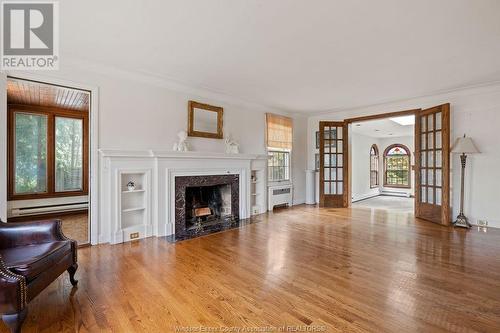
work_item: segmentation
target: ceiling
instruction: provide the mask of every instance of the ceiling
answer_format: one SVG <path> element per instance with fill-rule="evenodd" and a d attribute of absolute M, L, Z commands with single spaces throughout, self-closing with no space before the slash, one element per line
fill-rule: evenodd
<path fill-rule="evenodd" d="M 392 137 L 413 136 L 414 134 L 414 125 L 401 125 L 388 118 L 379 119 L 355 123 L 352 124 L 351 130 L 353 133 L 371 137 L 376 138 L 388 138 Z"/>
<path fill-rule="evenodd" d="M 125 1 L 69 0 L 60 2 L 61 63 L 69 59 L 79 59 L 143 74 L 149 74 L 197 88 L 202 88 L 248 101 L 295 112 L 315 112 L 355 107 L 419 96 L 476 84 L 500 80 L 500 1 L 496 0 L 314 0 L 215 0 Z"/>
<path fill-rule="evenodd" d="M 24 80 L 20 80 L 13 78 L 9 78 L 7 81 L 7 99 L 9 104 L 16 104 L 33 105 L 51 107 L 55 107 L 73 110 L 84 111 L 88 111 L 89 107 L 89 92 L 85 91 L 30 81 Z"/>

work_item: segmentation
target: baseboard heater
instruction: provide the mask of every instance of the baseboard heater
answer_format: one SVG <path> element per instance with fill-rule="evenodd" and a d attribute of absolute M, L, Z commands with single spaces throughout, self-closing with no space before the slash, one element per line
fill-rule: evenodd
<path fill-rule="evenodd" d="M 21 207 L 12 209 L 11 212 L 12 217 L 26 216 L 35 215 L 55 213 L 69 212 L 74 211 L 78 211 L 88 209 L 88 202 L 81 202 L 77 203 L 73 203 L 52 205 L 37 206 Z"/>
<path fill-rule="evenodd" d="M 407 197 L 411 197 L 411 195 L 410 193 L 395 191 L 382 191 L 380 194 L 380 195 L 387 196 Z"/>
<path fill-rule="evenodd" d="M 292 191 L 293 187 L 290 183 L 289 185 L 283 185 L 273 186 L 269 187 L 268 191 L 268 211 L 272 211 L 275 206 L 287 205 L 291 207 L 293 205 L 292 198 Z"/>

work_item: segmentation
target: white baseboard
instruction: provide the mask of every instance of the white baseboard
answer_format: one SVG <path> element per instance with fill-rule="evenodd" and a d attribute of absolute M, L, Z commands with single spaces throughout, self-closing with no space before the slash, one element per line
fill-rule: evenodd
<path fill-rule="evenodd" d="M 376 197 L 380 195 L 380 193 L 369 193 L 371 194 L 367 194 L 356 197 L 358 198 L 353 198 L 352 201 L 353 203 L 368 199 Z"/>

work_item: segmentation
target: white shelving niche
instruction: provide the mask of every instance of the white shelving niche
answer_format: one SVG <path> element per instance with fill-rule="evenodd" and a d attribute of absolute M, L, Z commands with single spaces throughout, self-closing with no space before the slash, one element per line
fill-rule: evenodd
<path fill-rule="evenodd" d="M 118 205 L 119 213 L 119 222 L 122 240 L 123 242 L 143 238 L 150 236 L 149 226 L 151 225 L 150 216 L 150 185 L 151 174 L 149 170 L 120 170 L 118 175 L 119 195 Z M 131 180 L 135 185 L 135 190 L 129 190 L 127 185 Z M 132 234 L 136 234 L 137 238 L 131 238 Z"/>
<path fill-rule="evenodd" d="M 252 161 L 250 183 L 250 187 L 251 215 L 258 215 L 266 212 L 266 206 L 267 200 L 266 196 L 267 180 L 266 168 L 267 166 L 266 161 Z"/>

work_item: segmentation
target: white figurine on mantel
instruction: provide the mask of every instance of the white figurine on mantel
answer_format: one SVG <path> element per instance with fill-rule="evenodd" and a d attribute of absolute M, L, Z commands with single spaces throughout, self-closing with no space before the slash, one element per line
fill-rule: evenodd
<path fill-rule="evenodd" d="M 239 144 L 231 138 L 231 136 L 230 135 L 225 138 L 225 153 L 228 154 L 238 154 L 239 152 Z"/>
<path fill-rule="evenodd" d="M 174 142 L 173 150 L 176 151 L 181 151 L 185 152 L 189 150 L 188 144 L 187 141 L 187 136 L 188 136 L 186 131 L 180 131 L 177 135 L 179 139 L 179 141 L 175 143 Z"/>

